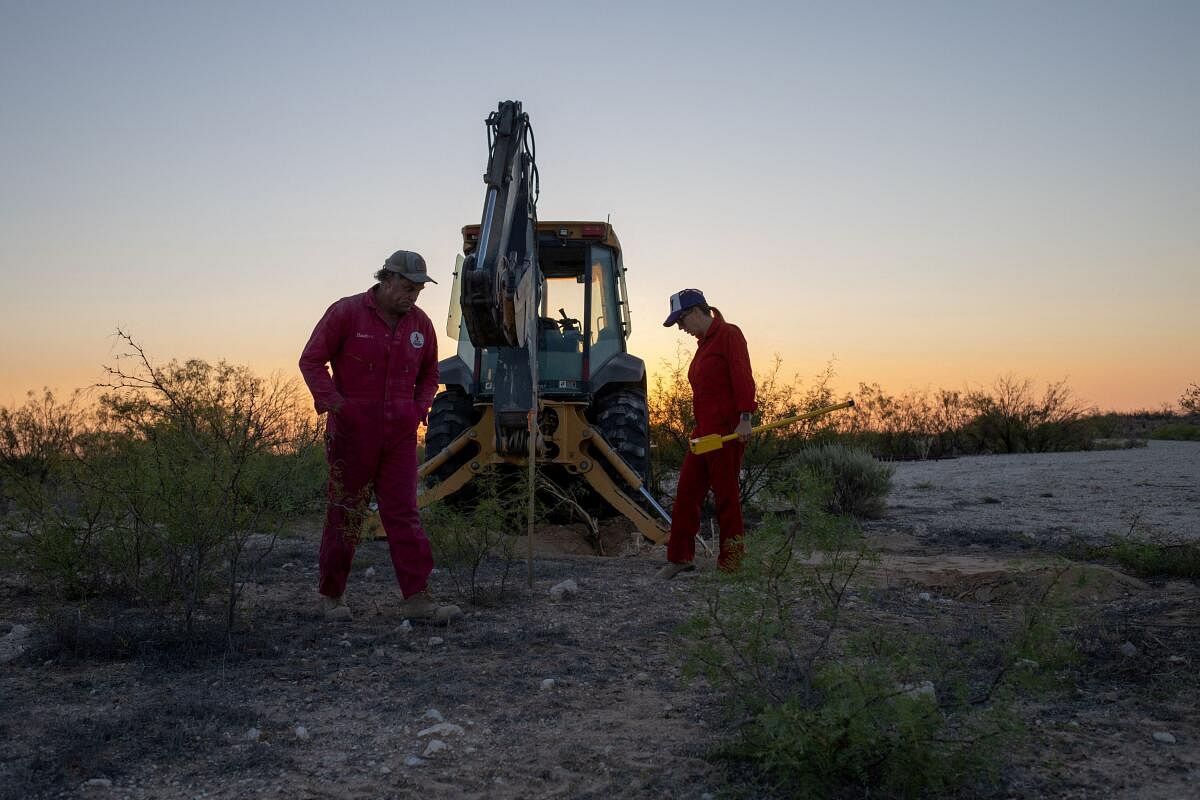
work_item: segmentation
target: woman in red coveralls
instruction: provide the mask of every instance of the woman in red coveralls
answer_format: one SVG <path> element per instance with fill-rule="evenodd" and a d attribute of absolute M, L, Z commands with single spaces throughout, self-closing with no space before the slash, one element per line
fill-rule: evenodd
<path fill-rule="evenodd" d="M 657 573 L 658 578 L 668 579 L 693 568 L 696 535 L 699 529 L 702 504 L 710 488 L 714 494 L 720 533 L 719 566 L 725 570 L 736 570 L 742 552 L 743 520 L 740 502 L 739 474 L 746 443 L 750 436 L 752 414 L 756 410 L 755 389 L 745 338 L 738 327 L 725 321 L 718 309 L 710 308 L 700 290 L 685 289 L 671 296 L 671 311 L 663 327 L 674 325 L 698 339 L 698 346 L 689 368 L 688 377 L 693 393 L 693 408 L 696 425 L 691 436 L 738 433 L 738 440 L 729 442 L 719 449 L 702 454 L 687 453 L 682 464 L 673 510 L 667 562 Z"/>

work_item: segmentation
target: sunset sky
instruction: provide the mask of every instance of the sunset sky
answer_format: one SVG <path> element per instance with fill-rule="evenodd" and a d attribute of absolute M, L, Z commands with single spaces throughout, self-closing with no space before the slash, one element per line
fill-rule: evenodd
<path fill-rule="evenodd" d="M 112 335 L 119 325 L 159 358 L 223 359 L 290 375 L 314 323 L 332 300 L 368 288 L 372 271 L 397 247 L 421 251 L 439 282 L 420 301 L 441 328 L 461 226 L 480 219 L 487 152 L 483 120 L 501 99 L 521 99 L 536 132 L 542 219 L 611 219 L 624 245 L 634 324 L 631 346 L 655 371 L 686 337 L 661 327 L 671 291 L 698 286 L 745 332 L 758 367 L 780 355 L 787 374 L 813 375 L 832 360 L 844 394 L 864 380 L 895 390 L 988 385 L 1001 374 L 1068 383 L 1087 402 L 1118 411 L 1173 403 L 1200 369 L 1200 2 L 857 2 L 519 3 L 503 14 L 495 3 L 0 2 L 0 405 L 44 386 L 64 391 L 96 382 L 118 349 Z"/>

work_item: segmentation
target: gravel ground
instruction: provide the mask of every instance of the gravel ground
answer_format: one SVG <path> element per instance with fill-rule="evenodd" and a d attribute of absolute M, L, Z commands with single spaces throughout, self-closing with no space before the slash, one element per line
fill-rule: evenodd
<path fill-rule="evenodd" d="M 1098 544 L 1115 535 L 1132 535 L 1160 542 L 1200 541 L 1200 442 L 1150 441 L 1148 447 L 1123 450 L 967 457 L 936 461 L 896 463 L 888 517 L 923 538 L 965 539 L 974 542 L 1021 540 L 1036 546 L 1053 546 L 1074 538 Z"/>
<path fill-rule="evenodd" d="M 710 689 L 682 682 L 672 631 L 703 603 L 688 579 L 665 585 L 650 578 L 663 556 L 661 547 L 609 559 L 567 555 L 566 531 L 542 531 L 532 591 L 524 587 L 524 563 L 516 565 L 505 600 L 473 608 L 449 630 L 399 624 L 385 545 L 360 547 L 349 595 L 356 619 L 346 625 L 327 624 L 313 614 L 317 519 L 272 551 L 245 596 L 243 622 L 231 649 L 217 636 L 206 651 L 184 649 L 159 610 L 81 607 L 36 592 L 17 576 L 0 574 L 0 638 L 22 654 L 0 662 L 0 798 L 290 798 L 694 798 L 728 793 L 731 779 L 711 757 L 712 747 L 732 734 Z M 1200 538 L 1200 443 L 1151 442 L 1150 448 L 1126 451 L 985 457 L 896 465 L 896 490 L 886 516 L 867 528 L 883 559 L 873 585 L 856 598 L 861 615 L 899 631 L 943 632 L 952 662 L 960 633 L 1004 629 L 1018 612 L 1035 564 L 1055 560 L 1046 550 L 1064 538 L 1121 535 Z M 1200 689 L 1200 589 L 1191 581 L 1155 582 L 1113 575 L 1109 565 L 1080 564 L 1076 632 L 1082 660 L 1071 687 L 1057 694 L 1023 698 L 1019 708 L 1031 731 L 1027 744 L 1013 753 L 999 784 L 972 798 L 1179 798 L 1200 796 L 1200 723 L 1194 701 Z M 446 573 L 438 573 L 433 588 L 464 603 Z M 579 592 L 556 601 L 548 590 L 570 578 Z"/>

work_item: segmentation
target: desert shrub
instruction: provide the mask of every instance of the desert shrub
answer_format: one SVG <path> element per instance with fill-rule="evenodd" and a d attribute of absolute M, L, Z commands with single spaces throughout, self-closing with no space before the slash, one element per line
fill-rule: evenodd
<path fill-rule="evenodd" d="M 1084 423 L 1090 430 L 1093 439 L 1148 439 L 1153 431 L 1162 425 L 1190 421 L 1165 406 L 1159 409 L 1145 409 L 1126 412 L 1112 412 L 1090 415 L 1084 418 Z"/>
<path fill-rule="evenodd" d="M 1164 543 L 1147 541 L 1130 536 L 1115 537 L 1104 545 L 1090 547 L 1085 554 L 1089 557 L 1115 560 L 1123 569 L 1141 577 L 1200 579 L 1200 545 L 1192 543 Z"/>
<path fill-rule="evenodd" d="M 29 391 L 25 403 L 15 408 L 0 407 L 0 479 L 11 481 L 24 477 L 34 477 L 40 482 L 47 480 L 57 465 L 70 455 L 76 435 L 84 423 L 85 413 L 81 410 L 79 392 L 73 393 L 67 401 L 59 400 L 50 389 L 44 389 L 41 395 Z"/>
<path fill-rule="evenodd" d="M 687 355 L 677 350 L 674 364 L 664 362 L 648 398 L 652 447 L 651 486 L 655 494 L 663 495 L 667 477 L 677 471 L 688 448 L 688 441 L 695 424 L 692 412 L 692 391 L 687 379 Z M 787 466 L 792 457 L 812 440 L 825 441 L 835 437 L 841 412 L 835 412 L 818 418 L 755 434 L 747 445 L 740 480 L 740 493 L 743 504 L 751 503 Z M 789 381 L 782 375 L 782 360 L 776 356 L 769 370 L 755 374 L 757 410 L 751 423 L 756 427 L 837 403 L 830 386 L 833 375 L 829 365 L 808 384 L 796 375 Z"/>
<path fill-rule="evenodd" d="M 882 458 L 893 459 L 924 459 L 948 456 L 964 452 L 965 447 L 961 433 L 972 417 L 965 393 L 940 389 L 933 393 L 912 391 L 892 396 L 877 384 L 860 383 L 855 396 L 856 405 L 854 414 L 843 419 L 848 441 Z"/>
<path fill-rule="evenodd" d="M 155 365 L 134 341 L 120 334 L 131 352 L 110 369 L 91 425 L 76 432 L 70 446 L 71 458 L 62 459 L 50 480 L 23 483 L 5 538 L 5 552 L 24 570 L 51 590 L 71 599 L 103 593 L 136 602 L 176 605 L 182 609 L 185 630 L 191 632 L 197 611 L 212 596 L 222 596 L 227 627 L 231 627 L 242 586 L 289 520 L 319 504 L 325 472 L 320 462 L 320 429 L 295 381 L 259 378 L 243 367 L 195 360 Z"/>
<path fill-rule="evenodd" d="M 876 460 L 869 452 L 837 444 L 826 444 L 800 450 L 794 457 L 794 463 L 812 473 L 823 486 L 823 505 L 826 511 L 837 514 L 849 514 L 863 519 L 882 515 L 886 498 L 892 487 L 893 468 Z"/>
<path fill-rule="evenodd" d="M 1147 447 L 1147 441 L 1143 439 L 1099 438 L 1093 438 L 1090 443 L 1088 449 L 1095 451 L 1102 451 L 1136 449 Z"/>
<path fill-rule="evenodd" d="M 1200 384 L 1195 383 L 1191 383 L 1185 390 L 1179 399 L 1179 405 L 1184 412 L 1190 414 L 1200 414 Z"/>
<path fill-rule="evenodd" d="M 923 459 L 968 454 L 1032 452 L 1088 449 L 1091 439 L 1116 435 L 1111 419 L 1107 425 L 1097 424 L 1098 415 L 1088 414 L 1064 381 L 1049 384 L 1040 397 L 1035 395 L 1031 380 L 1009 376 L 1000 377 L 990 389 L 963 390 L 911 391 L 898 395 L 889 394 L 877 384 L 860 384 L 855 397 L 857 412 L 840 427 L 847 441 L 886 459 Z"/>
<path fill-rule="evenodd" d="M 991 392 L 977 391 L 969 394 L 967 400 L 975 415 L 963 432 L 970 453 L 1007 453 L 1044 452 L 1087 449 L 1091 439 L 1090 429 L 1086 422 L 1087 411 L 1075 397 L 1065 381 L 1049 384 L 1040 398 L 1034 395 L 1032 381 L 1008 376 L 996 379 Z"/>
<path fill-rule="evenodd" d="M 751 761 L 777 792 L 787 796 L 822 798 L 841 795 L 852 787 L 869 789 L 869 796 L 924 797 L 936 795 L 995 773 L 998 749 L 979 745 L 985 738 L 995 738 L 1007 723 L 995 715 L 968 715 L 961 721 L 942 711 L 927 684 L 896 684 L 896 670 L 886 662 L 823 662 L 814 675 L 813 691 L 819 701 L 806 703 L 797 695 L 761 710 L 735 743 L 726 749 L 728 757 Z"/>
<path fill-rule="evenodd" d="M 1093 440 L 1097 439 L 1108 440 L 1127 438 L 1126 429 L 1123 425 L 1122 415 L 1112 412 L 1102 414 L 1095 414 L 1085 417 L 1083 421 L 1090 430 L 1090 435 Z"/>
<path fill-rule="evenodd" d="M 793 797 L 870 796 L 925 796 L 981 779 L 990 770 L 1015 732 L 1001 676 L 984 694 L 972 696 L 962 685 L 933 685 L 935 658 L 919 653 L 921 637 L 867 620 L 851 620 L 846 601 L 855 573 L 875 559 L 852 520 L 822 512 L 811 482 L 799 481 L 792 515 L 768 518 L 748 540 L 740 571 L 706 573 L 691 584 L 702 598 L 702 608 L 678 631 L 688 677 L 703 675 L 726 702 L 735 733 L 717 754 L 751 775 L 759 793 Z M 853 636 L 845 633 L 852 624 L 859 629 Z"/>
<path fill-rule="evenodd" d="M 1193 441 L 1200 440 L 1200 425 L 1179 422 L 1162 425 L 1156 428 L 1151 432 L 1150 437 L 1157 440 L 1170 440 Z"/>
<path fill-rule="evenodd" d="M 688 357 L 681 349 L 677 349 L 673 363 L 663 359 L 647 399 L 652 452 L 650 485 L 660 489 L 665 475 L 677 470 L 688 448 L 688 439 L 695 424 L 692 405 L 692 392 L 687 377 Z"/>
<path fill-rule="evenodd" d="M 469 504 L 441 502 L 432 504 L 422 511 L 423 523 L 431 542 L 436 563 L 447 570 L 458 592 L 467 596 L 472 605 L 501 599 L 506 589 L 515 555 L 514 544 L 516 534 L 526 530 L 528 519 L 528 484 L 523 476 L 492 471 L 473 479 L 475 491 Z M 496 570 L 485 580 L 485 564 L 489 561 L 496 561 Z"/>

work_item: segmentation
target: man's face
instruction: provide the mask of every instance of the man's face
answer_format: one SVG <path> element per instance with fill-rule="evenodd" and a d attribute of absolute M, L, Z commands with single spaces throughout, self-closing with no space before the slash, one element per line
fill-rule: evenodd
<path fill-rule="evenodd" d="M 390 312 L 399 316 L 403 316 L 414 306 L 419 295 L 424 287 L 424 283 L 418 283 L 398 275 L 380 283 L 377 299 L 381 307 Z"/>
<path fill-rule="evenodd" d="M 703 323 L 706 315 L 702 312 L 698 306 L 693 306 L 686 311 L 677 321 L 677 325 L 679 329 L 698 339 L 704 331 Z"/>

